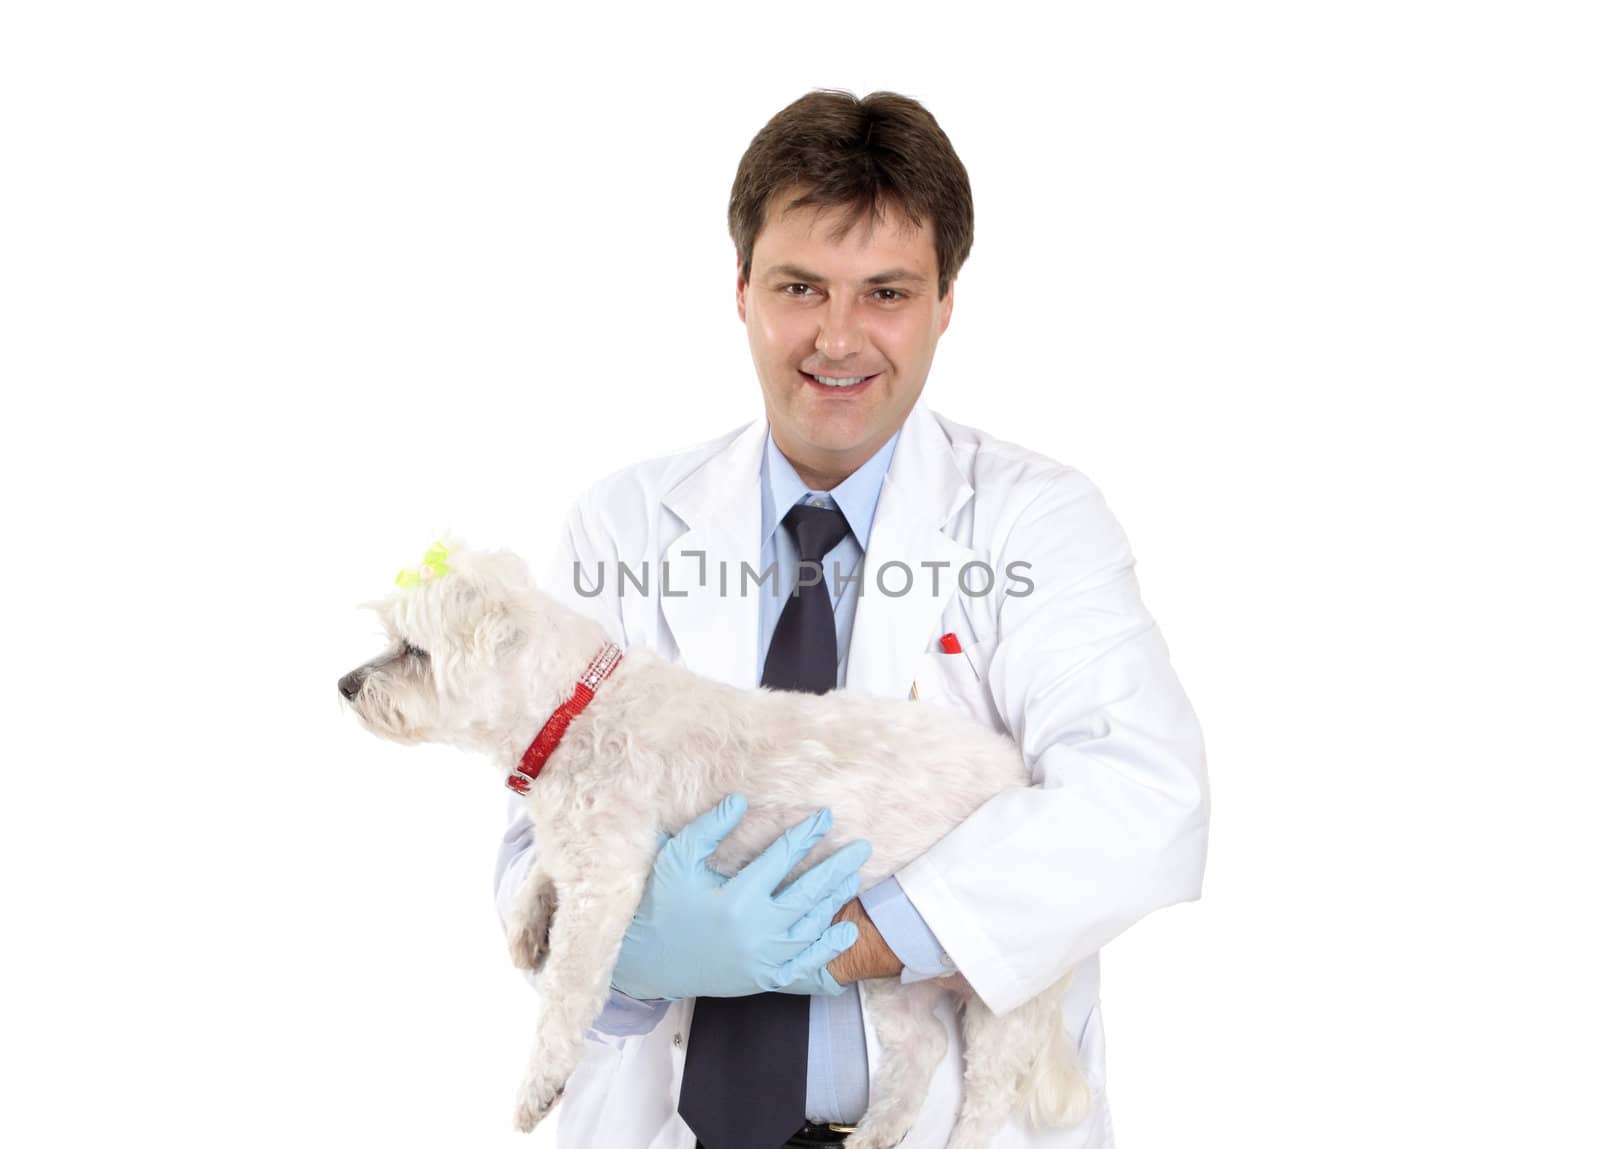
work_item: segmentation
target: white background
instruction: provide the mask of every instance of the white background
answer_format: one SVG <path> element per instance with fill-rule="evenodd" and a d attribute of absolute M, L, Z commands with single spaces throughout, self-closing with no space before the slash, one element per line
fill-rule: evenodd
<path fill-rule="evenodd" d="M 757 414 L 757 388 L 737 315 L 725 200 L 741 150 L 771 114 L 812 87 L 898 90 L 923 99 L 964 157 L 976 195 L 976 243 L 925 396 L 935 409 L 1078 466 L 1100 485 L 1134 544 L 1143 588 L 1206 731 L 1215 805 L 1205 898 L 1152 916 L 1104 954 L 1111 1099 L 1123 1146 L 1592 1145 L 1596 1025 L 1596 570 L 1597 38 L 1584 4 L 1393 3 L 1023 6 L 807 4 L 552 15 L 521 4 L 320 3 L 9 4 L 0 18 L 0 453 L 7 529 L 0 849 L 4 900 L 0 1139 L 10 1145 L 519 1145 L 508 1124 L 535 1003 L 504 955 L 489 884 L 505 793 L 481 763 L 378 742 L 339 708 L 334 679 L 377 649 L 374 622 L 360 610 L 444 528 L 545 561 L 569 499 L 605 471 L 728 431 Z"/>

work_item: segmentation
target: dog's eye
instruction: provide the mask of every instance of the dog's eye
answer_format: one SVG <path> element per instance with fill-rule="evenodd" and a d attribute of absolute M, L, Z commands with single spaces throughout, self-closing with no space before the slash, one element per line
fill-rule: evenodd
<path fill-rule="evenodd" d="M 424 659 L 428 658 L 427 652 L 407 642 L 404 649 L 406 655 Z"/>

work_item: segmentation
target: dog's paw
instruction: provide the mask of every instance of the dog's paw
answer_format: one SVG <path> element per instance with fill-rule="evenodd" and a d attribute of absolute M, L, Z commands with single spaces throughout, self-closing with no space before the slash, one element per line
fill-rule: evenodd
<path fill-rule="evenodd" d="M 547 930 L 543 928 L 535 929 L 533 925 L 524 921 L 514 920 L 508 924 L 507 935 L 508 945 L 512 963 L 516 968 L 536 972 L 542 968 L 549 953 Z"/>
<path fill-rule="evenodd" d="M 892 1149 L 903 1141 L 909 1131 L 910 1122 L 874 1120 L 870 1112 L 855 1131 L 846 1137 L 844 1144 L 848 1149 Z"/>
<path fill-rule="evenodd" d="M 554 1082 L 540 1074 L 526 1080 L 519 1089 L 514 1120 L 514 1128 L 521 1133 L 530 1133 L 544 1118 L 560 1099 L 564 1089 L 564 1082 Z"/>

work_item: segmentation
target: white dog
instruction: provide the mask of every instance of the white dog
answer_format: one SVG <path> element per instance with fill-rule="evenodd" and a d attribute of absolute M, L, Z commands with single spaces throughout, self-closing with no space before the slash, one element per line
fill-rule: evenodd
<path fill-rule="evenodd" d="M 945 709 L 843 691 L 821 695 L 736 688 L 710 681 L 641 649 L 617 658 L 602 627 L 537 590 L 520 559 L 507 552 L 474 552 L 435 545 L 419 570 L 401 573 L 402 589 L 377 606 L 392 642 L 388 651 L 340 679 L 340 691 L 370 730 L 395 742 L 443 742 L 488 755 L 512 788 L 525 789 L 540 853 L 517 896 L 508 929 L 512 959 L 520 968 L 541 969 L 542 1008 L 533 1055 L 517 1101 L 516 1127 L 529 1132 L 555 1103 L 580 1057 L 584 1035 L 607 999 L 611 970 L 658 853 L 658 832 L 674 833 L 733 791 L 748 796 L 748 813 L 711 860 L 722 874 L 741 869 L 788 827 L 824 806 L 833 809 L 832 829 L 795 874 L 852 839 L 868 839 L 874 850 L 860 873 L 863 890 L 904 867 L 998 791 L 1029 784 L 1020 754 L 1009 738 Z M 1038 1125 L 1069 1125 L 1086 1114 L 1089 1095 L 1059 1013 L 1066 980 L 1000 1018 L 988 1009 L 960 975 L 905 985 L 891 978 L 863 982 L 883 1051 L 868 1111 L 848 1143 L 854 1149 L 888 1149 L 908 1133 L 945 1049 L 944 1031 L 931 1008 L 940 992 L 959 998 L 965 1053 L 963 1098 L 951 1147 L 981 1149 L 1013 1111 L 1024 1111 Z M 536 779 L 517 773 L 531 744 L 587 673 L 593 699 L 567 726 Z M 609 667 L 594 660 L 610 647 Z"/>

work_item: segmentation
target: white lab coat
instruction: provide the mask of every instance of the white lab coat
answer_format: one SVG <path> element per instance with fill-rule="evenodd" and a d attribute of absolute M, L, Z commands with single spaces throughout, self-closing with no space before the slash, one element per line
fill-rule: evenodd
<path fill-rule="evenodd" d="M 1063 1013 L 1095 1097 L 1089 1119 L 1069 1130 L 1033 1130 L 1018 1121 L 1005 1127 L 996 1149 L 1102 1149 L 1114 1145 L 1106 1099 L 1097 951 L 1152 909 L 1199 897 L 1206 848 L 1208 793 L 1200 730 L 1154 623 L 1140 601 L 1127 540 L 1094 485 L 1073 469 L 939 416 L 918 403 L 904 426 L 877 505 L 847 660 L 846 688 L 905 698 L 915 682 L 921 702 L 964 709 L 1017 738 L 1036 785 L 993 798 L 897 877 L 958 968 L 992 1009 L 1004 1013 L 1075 969 Z M 693 449 L 633 466 L 598 483 L 573 507 L 547 589 L 602 622 L 624 647 L 646 646 L 722 682 L 757 685 L 757 602 L 738 593 L 741 561 L 759 570 L 760 462 L 767 429 L 765 419 Z M 693 1001 L 677 1001 L 649 1035 L 616 1038 L 592 1034 L 559 1108 L 559 1143 L 563 1148 L 694 1149 L 694 1136 L 675 1113 Z M 961 1042 L 948 999 L 939 1011 L 951 1039 L 925 1107 L 901 1149 L 944 1146 L 959 1106 Z M 957 593 L 956 573 L 974 559 L 988 564 L 996 583 L 988 595 Z M 650 568 L 649 593 L 618 592 L 618 562 Z M 606 593 L 586 599 L 574 591 L 573 561 L 592 579 L 605 566 Z M 937 641 L 946 631 L 957 634 L 964 653 L 945 654 Z M 1007 576 L 1008 565 L 1020 561 L 1033 592 Z M 867 1011 L 869 1068 L 879 1050 Z M 970 568 L 966 588 L 982 590 L 982 568 Z"/>

